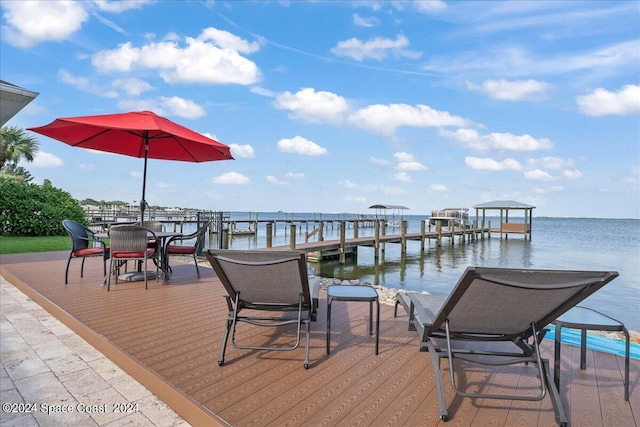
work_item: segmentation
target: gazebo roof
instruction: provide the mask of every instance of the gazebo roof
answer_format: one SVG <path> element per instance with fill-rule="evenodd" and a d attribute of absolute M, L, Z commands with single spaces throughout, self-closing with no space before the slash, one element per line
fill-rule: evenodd
<path fill-rule="evenodd" d="M 510 200 L 504 201 L 493 201 L 473 206 L 473 208 L 478 209 L 534 209 L 534 206 L 519 202 Z"/>

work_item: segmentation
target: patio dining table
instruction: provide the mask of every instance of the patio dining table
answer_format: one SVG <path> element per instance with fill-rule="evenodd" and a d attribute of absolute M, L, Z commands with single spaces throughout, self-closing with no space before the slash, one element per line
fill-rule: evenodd
<path fill-rule="evenodd" d="M 170 272 L 168 254 L 166 250 L 166 243 L 169 238 L 183 235 L 183 233 L 174 231 L 155 231 L 154 233 L 156 238 L 160 240 L 160 256 L 159 260 L 160 264 L 159 267 L 164 276 L 165 280 L 170 278 Z M 140 265 L 138 271 L 130 274 L 133 275 L 139 274 L 141 278 L 132 278 L 130 277 L 126 280 L 133 281 L 144 280 L 144 276 L 141 274 Z M 109 233 L 96 233 L 94 237 L 101 238 L 109 238 Z M 153 237 L 150 233 L 149 237 Z"/>

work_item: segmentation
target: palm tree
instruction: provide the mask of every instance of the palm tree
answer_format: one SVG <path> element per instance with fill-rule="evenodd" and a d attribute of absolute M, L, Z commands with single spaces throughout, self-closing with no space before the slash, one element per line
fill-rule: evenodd
<path fill-rule="evenodd" d="M 20 160 L 24 159 L 30 162 L 33 161 L 35 155 L 39 148 L 37 140 L 34 136 L 27 135 L 24 130 L 14 126 L 10 127 L 4 126 L 0 129 L 0 170 L 7 164 L 11 164 L 16 165 Z"/>

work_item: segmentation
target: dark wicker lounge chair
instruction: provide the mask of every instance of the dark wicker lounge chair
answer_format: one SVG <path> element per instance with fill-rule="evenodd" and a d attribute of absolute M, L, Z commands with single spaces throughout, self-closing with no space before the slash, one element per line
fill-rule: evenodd
<path fill-rule="evenodd" d="M 441 357 L 448 358 L 451 385 L 456 394 L 464 397 L 518 400 L 542 400 L 549 391 L 558 425 L 566 426 L 567 420 L 557 389 L 550 377 L 548 361 L 540 356 L 539 344 L 547 331 L 545 327 L 562 314 L 618 276 L 616 272 L 541 270 L 468 267 L 448 297 L 409 293 L 398 296 L 404 300 L 403 307 L 408 306 L 410 329 L 416 328 L 420 336 L 421 350 L 429 351 L 436 378 L 441 419 L 447 421 L 449 417 L 446 404 L 440 366 Z M 452 362 L 454 358 L 486 365 L 509 365 L 519 363 L 532 363 L 538 368 L 540 383 L 540 393 L 535 396 L 486 394 L 465 392 L 456 386 L 456 368 Z M 496 341 L 512 343 L 514 348 L 503 351 L 482 351 L 483 344 Z M 481 349 L 474 349 L 473 343 L 457 349 L 454 343 L 457 339 L 478 343 Z M 442 347 L 438 346 L 438 341 L 443 343 Z"/>
<path fill-rule="evenodd" d="M 316 319 L 318 289 L 315 283 L 309 286 L 305 254 L 297 251 L 251 251 L 207 250 L 205 254 L 226 290 L 226 298 L 229 311 L 218 362 L 221 367 L 224 363 L 226 345 L 231 332 L 231 343 L 235 348 L 244 349 L 287 351 L 294 350 L 299 347 L 302 324 L 306 329 L 306 337 L 304 363 L 305 369 L 309 367 L 309 345 L 310 323 Z M 239 344 L 235 338 L 237 322 L 245 322 L 253 325 L 275 327 L 288 324 L 297 324 L 296 342 L 290 346 L 259 346 Z M 281 312 L 281 317 L 260 317 L 255 315 L 255 310 L 265 312 Z M 295 318 L 283 316 L 284 312 L 296 312 Z M 243 315 L 243 310 L 247 310 L 251 314 Z"/>

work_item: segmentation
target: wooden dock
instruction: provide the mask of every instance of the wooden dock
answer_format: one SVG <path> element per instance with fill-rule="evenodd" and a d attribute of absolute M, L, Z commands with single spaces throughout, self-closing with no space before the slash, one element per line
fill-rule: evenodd
<path fill-rule="evenodd" d="M 334 302 L 332 319 L 331 354 L 326 356 L 326 295 L 321 293 L 318 321 L 311 325 L 310 369 L 303 369 L 304 348 L 289 353 L 228 349 L 226 365 L 218 367 L 217 358 L 227 311 L 222 286 L 210 268 L 201 268 L 201 278 L 196 277 L 193 265 L 173 263 L 174 273 L 170 281 L 150 282 L 147 290 L 139 283 L 121 283 L 109 292 L 102 285 L 102 265 L 99 259 L 87 260 L 84 278 L 79 277 L 79 263 L 72 263 L 69 285 L 63 284 L 67 252 L 2 255 L 0 271 L 4 277 L 85 339 L 160 398 L 194 426 L 389 426 L 556 426 L 550 398 L 535 402 L 504 401 L 455 397 L 448 380 L 448 369 L 443 362 L 446 400 L 451 416 L 449 423 L 440 422 L 434 373 L 429 355 L 419 350 L 417 333 L 407 330 L 408 319 L 404 312 L 396 318 L 391 306 L 381 306 L 380 354 L 374 355 L 374 338 L 368 335 L 368 304 Z M 640 361 L 631 360 L 630 402 L 623 400 L 623 357 L 589 350 L 587 354 L 587 370 L 580 370 L 580 348 L 567 345 L 562 352 L 562 378 L 560 395 L 572 426 L 636 426 L 640 417 Z M 455 361 L 461 366 L 459 381 L 468 391 L 498 393 L 532 393 L 537 371 L 532 366 L 496 367 L 474 367 L 463 361 Z M 253 343 L 290 341 L 295 331 L 286 328 L 276 333 L 250 326 L 238 336 Z M 553 357 L 553 341 L 543 340 L 544 357 Z M 3 351 L 8 351 L 11 341 L 3 335 Z"/>
<path fill-rule="evenodd" d="M 406 253 L 408 241 L 421 241 L 420 251 L 424 251 L 426 242 L 434 239 L 438 245 L 442 244 L 444 238 L 448 238 L 449 244 L 453 244 L 457 236 L 461 242 L 490 236 L 490 228 L 478 229 L 474 227 L 454 227 L 442 228 L 439 223 L 435 231 L 427 231 L 426 223 L 424 219 L 421 223 L 421 231 L 417 233 L 407 233 L 407 221 L 402 221 L 400 234 L 385 234 L 385 221 L 374 222 L 375 231 L 373 236 L 363 237 L 358 237 L 358 227 L 354 226 L 354 237 L 346 238 L 346 232 L 347 224 L 343 221 L 339 222 L 340 232 L 339 230 L 340 239 L 327 241 L 320 238 L 316 241 L 311 242 L 297 243 L 295 225 L 291 225 L 289 245 L 275 247 L 270 244 L 269 235 L 267 233 L 267 249 L 281 250 L 283 249 L 300 250 L 310 254 L 310 259 L 319 261 L 328 257 L 337 258 L 341 263 L 345 263 L 347 257 L 357 255 L 357 247 L 374 247 L 374 258 L 380 258 L 380 252 L 385 251 L 385 244 L 401 244 L 401 253 Z"/>

